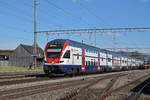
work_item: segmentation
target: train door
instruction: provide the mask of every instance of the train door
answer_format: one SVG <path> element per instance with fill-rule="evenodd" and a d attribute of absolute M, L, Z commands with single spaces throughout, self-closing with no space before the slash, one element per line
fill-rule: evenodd
<path fill-rule="evenodd" d="M 120 56 L 120 71 L 122 68 L 122 60 L 123 60 Z"/>
<path fill-rule="evenodd" d="M 100 53 L 98 53 L 98 71 L 100 71 Z"/>
<path fill-rule="evenodd" d="M 129 64 L 129 60 L 127 58 L 127 64 L 126 69 L 128 69 Z"/>
<path fill-rule="evenodd" d="M 74 65 L 74 56 L 73 49 L 71 49 L 72 53 L 72 65 Z"/>
<path fill-rule="evenodd" d="M 82 72 L 85 72 L 85 49 L 82 49 Z"/>
<path fill-rule="evenodd" d="M 108 66 L 108 53 L 106 51 L 106 65 L 104 69 L 105 72 Z"/>
<path fill-rule="evenodd" d="M 114 56 L 112 54 L 112 66 L 111 70 L 113 70 L 115 66 L 114 63 Z"/>

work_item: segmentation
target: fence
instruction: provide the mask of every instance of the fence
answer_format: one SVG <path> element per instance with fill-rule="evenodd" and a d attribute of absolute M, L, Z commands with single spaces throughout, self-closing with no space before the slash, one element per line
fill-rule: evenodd
<path fill-rule="evenodd" d="M 0 66 L 8 66 L 8 61 L 3 60 L 1 61 L 0 62 Z"/>

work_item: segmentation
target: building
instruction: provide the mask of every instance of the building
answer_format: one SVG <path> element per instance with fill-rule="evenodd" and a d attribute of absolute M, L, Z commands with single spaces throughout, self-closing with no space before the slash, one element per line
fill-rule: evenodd
<path fill-rule="evenodd" d="M 33 65 L 34 57 L 32 56 L 36 55 L 34 53 L 34 47 L 29 45 L 20 44 L 9 56 L 9 66 L 20 66 L 27 67 L 31 65 Z M 37 65 L 40 66 L 42 65 L 43 57 L 43 50 L 39 47 L 37 47 L 37 55 L 38 53 L 37 60 Z"/>
<path fill-rule="evenodd" d="M 0 50 L 0 66 L 8 66 L 9 54 L 13 52 L 15 50 Z"/>

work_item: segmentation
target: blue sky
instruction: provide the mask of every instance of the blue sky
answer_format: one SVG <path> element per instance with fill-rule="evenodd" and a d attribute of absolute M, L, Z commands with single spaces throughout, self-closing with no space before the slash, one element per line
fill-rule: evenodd
<path fill-rule="evenodd" d="M 149 27 L 150 23 L 149 18 L 150 20 L 150 0 L 36 0 L 40 3 L 37 6 L 37 31 L 47 30 L 68 29 L 92 28 L 96 27 L 97 28 L 105 28 L 128 27 Z M 14 49 L 20 44 L 26 44 L 33 45 L 33 0 L 0 0 L 0 34 L 1 38 L 0 39 L 0 49 Z M 139 33 L 134 32 L 130 33 L 117 33 L 116 43 L 116 47 L 131 47 L 135 48 L 139 47 L 148 48 L 150 47 L 150 36 L 149 32 Z M 112 37 L 110 33 L 106 33 L 103 35 L 97 33 L 97 46 L 104 48 L 108 47 L 112 49 L 113 45 Z M 90 44 L 89 38 L 89 34 L 77 34 L 75 35 L 49 35 L 49 40 L 57 38 L 67 38 L 79 41 L 84 40 L 84 42 Z M 43 49 L 46 43 L 46 35 L 42 34 L 38 34 L 38 43 Z M 94 34 L 92 34 L 92 43 L 94 43 Z"/>

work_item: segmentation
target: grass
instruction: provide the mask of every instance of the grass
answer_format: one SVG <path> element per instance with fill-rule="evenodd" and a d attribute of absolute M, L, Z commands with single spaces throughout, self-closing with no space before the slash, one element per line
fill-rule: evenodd
<path fill-rule="evenodd" d="M 27 67 L 22 67 L 8 66 L 0 66 L 0 71 L 26 71 L 30 69 Z M 42 70 L 42 67 L 38 67 L 40 68 L 33 69 L 33 68 L 29 70 Z"/>

